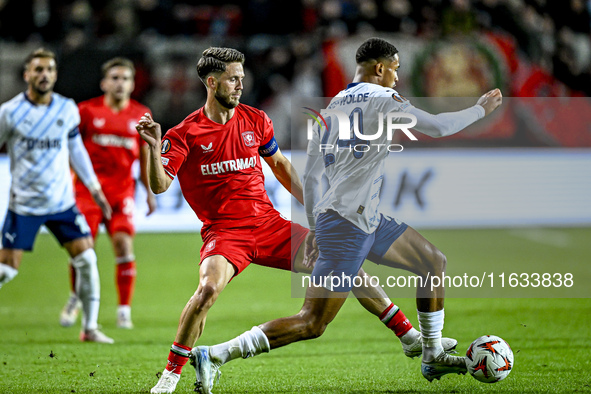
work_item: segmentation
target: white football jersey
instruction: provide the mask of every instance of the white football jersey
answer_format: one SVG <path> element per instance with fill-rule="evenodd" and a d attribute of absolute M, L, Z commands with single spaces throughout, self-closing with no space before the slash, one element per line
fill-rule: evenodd
<path fill-rule="evenodd" d="M 314 216 L 332 209 L 367 233 L 373 233 L 381 220 L 378 210 L 380 189 L 382 185 L 384 169 L 384 160 L 389 152 L 390 142 L 385 124 L 388 112 L 408 112 L 412 107 L 409 101 L 398 94 L 395 90 L 370 83 L 353 83 L 334 97 L 328 106 L 327 110 L 337 110 L 346 114 L 350 123 L 349 139 L 339 139 L 339 122 L 336 115 L 321 111 L 328 127 L 322 127 L 319 133 L 315 133 L 308 147 L 308 156 L 323 155 L 324 171 L 328 185 L 326 190 L 314 207 Z M 372 140 L 366 140 L 355 137 L 354 128 L 361 134 L 377 137 Z M 410 120 L 401 120 L 402 124 Z M 382 133 L 377 136 L 381 127 Z"/>
<path fill-rule="evenodd" d="M 30 101 L 24 92 L 0 106 L 0 147 L 5 141 L 10 159 L 11 182 L 9 202 L 9 209 L 21 215 L 43 215 L 61 212 L 75 205 L 69 161 L 68 139 L 77 135 L 80 116 L 75 102 L 56 93 L 52 93 L 52 99 L 49 105 L 39 105 Z"/>

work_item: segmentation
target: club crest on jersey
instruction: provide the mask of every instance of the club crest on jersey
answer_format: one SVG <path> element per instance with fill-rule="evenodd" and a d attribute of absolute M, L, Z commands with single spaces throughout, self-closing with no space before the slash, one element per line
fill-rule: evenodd
<path fill-rule="evenodd" d="M 254 131 L 244 131 L 246 132 L 242 132 L 243 141 L 247 147 L 252 147 L 256 145 Z"/>
<path fill-rule="evenodd" d="M 130 120 L 128 123 L 128 129 L 129 133 L 135 135 L 137 132 L 136 128 L 137 122 L 136 120 Z"/>
<path fill-rule="evenodd" d="M 169 139 L 165 139 L 162 143 L 161 148 L 161 154 L 165 154 L 169 151 L 171 147 L 171 143 Z"/>
<path fill-rule="evenodd" d="M 93 122 L 94 127 L 98 128 L 102 128 L 105 126 L 106 120 L 105 118 L 95 118 L 94 117 Z"/>
<path fill-rule="evenodd" d="M 214 240 L 207 244 L 207 245 L 205 249 L 205 252 L 208 252 L 214 249 L 216 242 L 215 240 Z"/>

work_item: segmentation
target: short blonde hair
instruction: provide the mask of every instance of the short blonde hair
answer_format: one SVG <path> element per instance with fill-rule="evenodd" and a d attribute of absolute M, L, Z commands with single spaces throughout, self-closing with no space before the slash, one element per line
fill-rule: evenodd
<path fill-rule="evenodd" d="M 57 63 L 56 55 L 54 52 L 42 47 L 35 50 L 29 54 L 26 58 L 24 64 L 24 66 L 26 69 L 33 59 L 38 58 L 48 58 L 53 59 Z"/>

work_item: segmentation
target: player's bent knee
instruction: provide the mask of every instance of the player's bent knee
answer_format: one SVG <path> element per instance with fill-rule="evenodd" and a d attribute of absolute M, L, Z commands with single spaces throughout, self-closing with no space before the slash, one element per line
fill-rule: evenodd
<path fill-rule="evenodd" d="M 447 259 L 445 255 L 439 250 L 435 249 L 433 252 L 425 262 L 424 267 L 425 271 L 421 274 L 424 276 L 428 275 L 433 276 L 439 276 L 443 274 L 446 270 L 447 266 Z"/>
<path fill-rule="evenodd" d="M 121 257 L 133 255 L 133 245 L 132 238 L 129 234 L 121 232 L 116 232 L 118 233 L 113 234 L 112 239 L 113 248 L 115 252 L 116 256 Z"/>
<path fill-rule="evenodd" d="M 437 250 L 435 254 L 434 262 L 433 263 L 433 267 L 434 271 L 440 274 L 445 272 L 447 267 L 447 259 L 445 255 L 441 252 Z"/>
<path fill-rule="evenodd" d="M 194 303 L 196 308 L 200 310 L 205 309 L 211 308 L 217 299 L 221 290 L 218 285 L 213 282 L 205 282 L 200 285 L 196 292 L 194 296 Z"/>
<path fill-rule="evenodd" d="M 88 250 L 94 247 L 93 239 L 89 236 L 79 238 L 66 243 L 63 245 L 64 247 L 72 258 L 75 258 Z"/>
<path fill-rule="evenodd" d="M 325 331 L 328 324 L 322 321 L 318 320 L 314 321 L 310 321 L 306 327 L 305 336 L 306 339 L 313 339 L 318 338 L 323 335 Z"/>
<path fill-rule="evenodd" d="M 328 326 L 328 322 L 320 316 L 316 316 L 309 312 L 305 312 L 300 314 L 302 320 L 305 324 L 302 335 L 303 339 L 314 339 L 322 336 Z"/>

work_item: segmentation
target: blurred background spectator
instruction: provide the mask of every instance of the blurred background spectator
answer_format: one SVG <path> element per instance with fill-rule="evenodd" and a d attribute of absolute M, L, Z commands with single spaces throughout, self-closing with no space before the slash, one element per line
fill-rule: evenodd
<path fill-rule="evenodd" d="M 135 98 L 152 108 L 155 117 L 167 129 L 204 104 L 205 90 L 195 73 L 195 64 L 202 50 L 210 46 L 231 46 L 247 54 L 245 68 L 247 76 L 242 102 L 266 110 L 274 122 L 279 142 L 283 149 L 300 148 L 303 141 L 290 133 L 293 98 L 333 96 L 352 78 L 353 54 L 360 42 L 371 36 L 382 36 L 392 41 L 401 52 L 401 81 L 398 90 L 414 100 L 421 97 L 474 97 L 493 87 L 501 87 L 506 97 L 571 97 L 567 111 L 561 111 L 545 123 L 538 116 L 552 110 L 551 103 L 533 99 L 516 100 L 484 133 L 462 135 L 443 141 L 426 141 L 424 146 L 591 146 L 589 130 L 575 127 L 565 136 L 563 121 L 572 121 L 572 112 L 588 126 L 591 106 L 586 96 L 591 96 L 591 1 L 581 0 L 381 0 L 237 0 L 233 1 L 169 0 L 0 0 L 0 102 L 6 101 L 24 88 L 21 76 L 23 58 L 34 48 L 44 45 L 59 53 L 59 77 L 56 91 L 80 101 L 96 95 L 101 63 L 114 56 L 128 56 L 137 66 Z"/>

